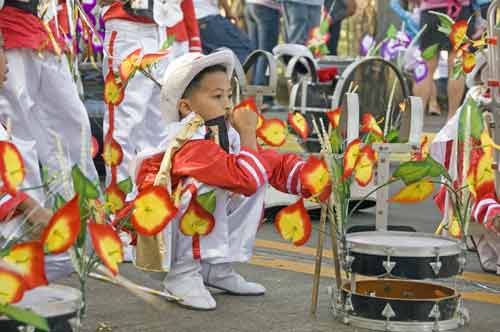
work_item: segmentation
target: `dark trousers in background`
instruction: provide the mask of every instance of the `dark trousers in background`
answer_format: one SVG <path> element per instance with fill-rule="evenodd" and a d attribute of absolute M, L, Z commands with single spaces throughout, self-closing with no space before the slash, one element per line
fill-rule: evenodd
<path fill-rule="evenodd" d="M 228 19 L 220 15 L 211 15 L 198 20 L 203 49 L 203 53 L 208 54 L 217 49 L 223 47 L 231 49 L 236 55 L 242 64 L 248 56 L 253 50 L 250 40 L 247 35 Z"/>

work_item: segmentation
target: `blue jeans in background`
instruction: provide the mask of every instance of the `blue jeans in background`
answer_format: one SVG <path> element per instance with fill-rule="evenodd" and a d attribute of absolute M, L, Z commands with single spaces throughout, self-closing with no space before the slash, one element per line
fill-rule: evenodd
<path fill-rule="evenodd" d="M 310 32 L 313 28 L 319 26 L 321 18 L 321 6 L 315 5 L 311 5 L 295 2 L 286 1 L 282 2 L 285 25 L 286 43 L 300 44 L 305 45 L 309 38 Z"/>
<path fill-rule="evenodd" d="M 236 55 L 242 64 L 248 56 L 253 50 L 250 40 L 247 35 L 228 19 L 220 15 L 211 15 L 198 20 L 201 40 L 203 49 L 203 53 L 208 54 L 221 47 L 225 47 L 231 49 Z"/>
<path fill-rule="evenodd" d="M 278 10 L 265 6 L 251 3 L 247 3 L 245 7 L 245 19 L 249 37 L 255 49 L 260 49 L 265 51 L 272 52 L 273 47 L 277 45 L 280 25 L 280 13 Z M 268 81 L 266 74 L 267 65 L 266 61 L 260 58 L 254 68 L 253 75 L 253 84 L 258 85 L 266 85 Z"/>

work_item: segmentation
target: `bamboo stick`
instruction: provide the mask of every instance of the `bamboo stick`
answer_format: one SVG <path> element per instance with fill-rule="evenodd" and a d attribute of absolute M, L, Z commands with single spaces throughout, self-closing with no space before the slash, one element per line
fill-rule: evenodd
<path fill-rule="evenodd" d="M 316 249 L 315 269 L 313 279 L 313 284 L 311 304 L 311 314 L 315 315 L 317 310 L 318 298 L 320 279 L 321 271 L 322 259 L 324 240 L 324 235 L 326 226 L 327 208 L 327 204 L 321 204 L 320 226 L 318 236 L 318 241 Z"/>

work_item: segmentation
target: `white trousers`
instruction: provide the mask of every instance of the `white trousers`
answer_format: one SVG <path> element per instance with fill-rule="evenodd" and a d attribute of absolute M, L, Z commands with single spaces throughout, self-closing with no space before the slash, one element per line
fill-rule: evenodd
<path fill-rule="evenodd" d="M 223 190 L 217 189 L 217 200 L 216 209 L 214 213 L 215 221 L 215 226 L 211 233 L 206 236 L 201 236 L 199 241 L 201 257 L 201 262 L 211 264 L 215 264 L 237 262 L 247 262 L 252 256 L 256 234 L 262 218 L 264 204 L 265 190 L 265 186 L 263 186 L 253 195 L 249 197 L 245 197 L 240 195 L 235 195 L 231 198 L 228 197 L 229 193 Z M 174 252 L 172 265 L 173 269 L 181 263 L 188 262 L 193 260 L 193 242 L 192 237 L 183 235 L 180 230 L 178 222 L 180 218 L 176 218 L 173 222 L 173 247 Z"/>
<path fill-rule="evenodd" d="M 19 139 L 36 142 L 35 148 L 41 163 L 47 168 L 49 177 L 55 176 L 61 179 L 62 174 L 68 175 L 72 165 L 77 164 L 91 181 L 98 181 L 98 176 L 90 154 L 90 124 L 86 110 L 79 96 L 65 57 L 59 57 L 45 51 L 40 57 L 36 52 L 26 49 L 12 49 L 6 51 L 9 71 L 8 78 L 4 89 L 0 90 L 0 114 L 11 119 L 12 123 L 12 134 Z M 28 165 L 26 183 L 36 182 L 39 171 L 38 165 L 34 163 Z M 66 190 L 61 186 L 52 185 L 51 190 L 61 193 L 67 199 L 73 195 L 70 180 Z M 58 150 L 58 142 L 60 142 L 62 153 Z M 82 142 L 82 136 L 88 139 Z"/>
<path fill-rule="evenodd" d="M 156 147 L 166 136 L 166 126 L 159 108 L 160 100 L 160 88 L 151 80 L 138 71 L 127 85 L 122 103 L 115 108 L 115 125 L 113 135 L 114 139 L 121 145 L 123 152 L 123 160 L 117 171 L 118 182 L 129 176 L 129 165 L 137 153 L 147 148 Z M 143 49 L 143 54 L 160 51 L 165 36 L 157 25 L 132 22 L 118 19 L 106 21 L 106 33 L 104 46 L 108 51 L 112 32 L 116 32 L 113 49 L 113 71 L 118 73 L 118 67 L 122 60 L 139 47 Z M 174 42 L 170 54 L 165 57 L 158 63 L 153 66 L 153 76 L 157 81 L 161 81 L 164 72 L 168 64 L 175 58 L 188 52 L 188 42 Z M 103 64 L 103 74 L 105 78 L 109 70 L 108 63 L 109 58 L 104 55 Z M 106 111 L 104 118 L 103 128 L 105 136 L 109 127 L 109 116 Z M 106 183 L 111 182 L 111 171 L 107 169 Z"/>

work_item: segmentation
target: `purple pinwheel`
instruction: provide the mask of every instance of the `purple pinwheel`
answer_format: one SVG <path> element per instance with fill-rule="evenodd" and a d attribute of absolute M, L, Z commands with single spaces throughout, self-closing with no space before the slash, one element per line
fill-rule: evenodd
<path fill-rule="evenodd" d="M 395 39 L 389 39 L 385 41 L 384 41 L 381 46 L 381 55 L 384 59 L 389 61 L 395 59 L 397 56 L 398 52 L 402 50 L 402 48 L 398 41 Z"/>
<path fill-rule="evenodd" d="M 371 35 L 367 34 L 361 39 L 360 46 L 360 53 L 362 56 L 366 56 L 368 53 L 370 49 L 374 47 L 376 43 L 374 38 Z"/>
<path fill-rule="evenodd" d="M 414 78 L 417 83 L 421 82 L 428 74 L 428 68 L 427 63 L 423 60 L 420 61 L 419 60 L 413 70 L 413 74 Z"/>
<path fill-rule="evenodd" d="M 95 33 L 92 37 L 91 43 L 93 48 L 94 53 L 99 53 L 103 51 L 103 46 L 100 40 L 96 34 Z"/>
<path fill-rule="evenodd" d="M 97 3 L 97 0 L 82 0 L 82 6 L 85 12 L 89 15 L 95 7 Z"/>
<path fill-rule="evenodd" d="M 412 40 L 408 33 L 407 33 L 404 31 L 398 31 L 396 35 L 396 38 L 401 46 L 405 48 L 407 48 L 410 44 Z"/>

